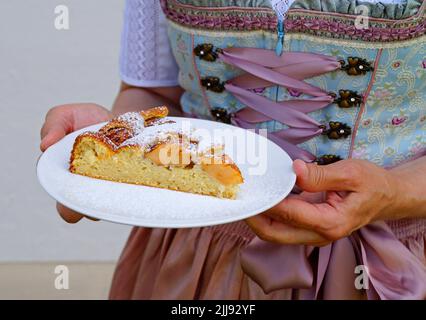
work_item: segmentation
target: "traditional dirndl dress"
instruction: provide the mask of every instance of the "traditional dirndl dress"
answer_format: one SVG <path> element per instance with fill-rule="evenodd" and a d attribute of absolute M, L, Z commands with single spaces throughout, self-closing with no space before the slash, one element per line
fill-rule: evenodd
<path fill-rule="evenodd" d="M 403 4 L 364 4 L 369 12 L 367 28 L 357 24 L 359 18 L 355 13 L 360 2 L 355 0 L 295 1 L 283 21 L 274 11 L 269 1 L 261 0 L 232 1 L 164 0 L 161 5 L 168 20 L 168 35 L 179 70 L 179 85 L 186 90 L 180 102 L 184 112 L 190 116 L 226 122 L 246 128 L 267 128 L 271 139 L 285 149 L 292 157 L 325 164 L 348 158 L 365 159 L 383 167 L 390 168 L 426 155 L 426 24 L 425 20 L 426 2 L 410 0 Z M 160 229 L 134 228 L 118 264 L 113 281 L 110 297 L 116 299 L 426 299 L 426 260 L 425 256 L 426 218 L 372 223 L 324 248 L 278 245 L 262 241 L 242 222 L 205 228 L 183 229 Z M 356 285 L 360 265 L 368 271 L 368 281 L 360 287 Z"/>

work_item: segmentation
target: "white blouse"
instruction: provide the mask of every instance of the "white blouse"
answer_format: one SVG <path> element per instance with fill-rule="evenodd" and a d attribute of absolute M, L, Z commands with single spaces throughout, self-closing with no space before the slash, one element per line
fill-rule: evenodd
<path fill-rule="evenodd" d="M 122 81 L 133 86 L 144 87 L 165 87 L 178 85 L 178 68 L 172 53 L 168 39 L 166 18 L 160 6 L 160 1 L 156 0 L 126 0 L 124 19 L 124 24 L 122 33 L 120 59 L 120 74 Z M 283 17 L 286 11 L 295 0 L 271 0 L 272 7 L 276 10 L 278 16 Z M 364 0 L 369 2 L 394 3 L 401 3 L 406 0 Z"/>
<path fill-rule="evenodd" d="M 165 16 L 160 6 L 160 1 L 156 0 L 126 0 L 123 29 L 121 42 L 120 63 L 120 71 L 121 79 L 126 83 L 134 86 L 145 87 L 164 87 L 177 85 L 178 68 L 172 54 L 168 38 L 166 20 Z"/>

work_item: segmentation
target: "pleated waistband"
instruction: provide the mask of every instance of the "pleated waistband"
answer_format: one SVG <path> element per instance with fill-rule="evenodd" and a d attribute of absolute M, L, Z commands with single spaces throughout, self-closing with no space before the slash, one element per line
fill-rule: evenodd
<path fill-rule="evenodd" d="M 417 236 L 422 234 L 426 236 L 426 219 L 402 219 L 400 220 L 387 221 L 387 223 L 394 233 L 398 239 L 405 239 L 405 238 Z"/>

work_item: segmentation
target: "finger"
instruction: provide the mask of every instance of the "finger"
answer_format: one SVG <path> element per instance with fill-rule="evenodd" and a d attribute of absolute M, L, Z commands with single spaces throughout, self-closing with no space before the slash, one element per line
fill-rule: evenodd
<path fill-rule="evenodd" d="M 293 167 L 297 177 L 297 185 L 304 190 L 310 192 L 333 191 L 356 191 L 363 177 L 360 166 L 358 163 L 347 160 L 324 166 L 321 166 L 314 163 L 306 163 L 301 160 L 294 160 Z"/>
<path fill-rule="evenodd" d="M 45 122 L 42 128 L 40 133 L 42 141 L 41 140 L 40 149 L 44 152 L 47 148 L 61 139 L 67 134 L 73 131 L 72 119 L 73 115 L 69 108 L 67 108 L 64 106 L 60 106 L 51 109 L 47 114 Z"/>
<path fill-rule="evenodd" d="M 94 222 L 100 221 L 100 219 L 88 216 L 83 216 L 86 218 L 92 221 L 96 221 Z"/>
<path fill-rule="evenodd" d="M 266 211 L 265 214 L 279 221 L 297 227 L 311 230 L 319 233 L 324 232 L 334 227 L 340 221 L 339 217 L 340 215 L 335 208 L 327 203 L 313 204 L 301 199 L 293 198 L 287 198 L 278 205 Z"/>
<path fill-rule="evenodd" d="M 63 127 L 65 131 L 71 131 L 73 122 L 73 115 L 72 108 L 66 105 L 61 106 L 57 106 L 50 109 L 46 115 L 45 121 L 43 125 L 40 133 L 42 139 L 53 129 L 57 127 Z"/>
<path fill-rule="evenodd" d="M 63 138 L 68 132 L 64 126 L 59 124 L 55 124 L 55 125 L 50 126 L 50 128 L 45 130 L 47 130 L 44 136 L 41 141 L 40 146 L 41 151 L 43 152 L 49 147 Z"/>
<path fill-rule="evenodd" d="M 323 203 L 326 199 L 326 193 L 324 192 L 311 193 L 309 192 L 303 192 L 299 194 L 291 194 L 286 198 L 289 199 L 298 199 L 306 201 L 310 203 Z"/>
<path fill-rule="evenodd" d="M 60 215 L 64 221 L 65 220 L 68 224 L 69 223 L 73 224 L 79 222 L 84 216 L 81 214 L 68 208 L 63 205 L 59 203 L 57 203 L 57 210 Z"/>
<path fill-rule="evenodd" d="M 294 245 L 298 244 L 319 246 L 323 246 L 331 242 L 327 240 L 327 239 L 312 231 L 302 229 L 287 225 L 272 219 L 265 215 L 261 214 L 246 220 L 246 222 L 250 227 L 262 240 L 282 244 L 289 244 Z"/>

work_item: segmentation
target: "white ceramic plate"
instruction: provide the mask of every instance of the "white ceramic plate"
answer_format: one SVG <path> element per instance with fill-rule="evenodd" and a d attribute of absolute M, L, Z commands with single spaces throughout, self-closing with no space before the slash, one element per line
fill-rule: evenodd
<path fill-rule="evenodd" d="M 207 129 L 204 134 L 215 134 L 215 139 L 222 134 L 227 136 L 225 152 L 231 156 L 242 172 L 245 181 L 242 185 L 236 200 L 221 199 L 213 197 L 142 186 L 106 181 L 73 174 L 68 171 L 70 153 L 77 134 L 90 130 L 95 131 L 103 124 L 92 126 L 70 134 L 51 147 L 40 157 L 37 167 L 38 179 L 45 190 L 56 200 L 72 209 L 92 217 L 112 222 L 137 226 L 167 228 L 179 228 L 209 226 L 237 221 L 256 215 L 274 206 L 286 197 L 293 188 L 296 178 L 292 168 L 292 162 L 288 155 L 277 145 L 263 137 L 247 130 L 216 122 L 196 119 L 185 120 L 190 122 L 191 127 Z M 184 118 L 171 118 L 180 123 Z M 231 137 L 235 143 L 229 143 Z M 246 137 L 244 142 L 241 137 Z"/>

